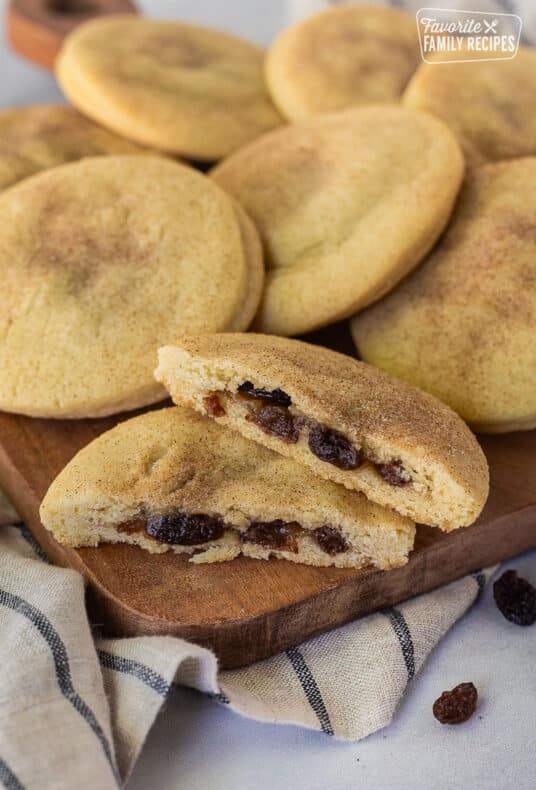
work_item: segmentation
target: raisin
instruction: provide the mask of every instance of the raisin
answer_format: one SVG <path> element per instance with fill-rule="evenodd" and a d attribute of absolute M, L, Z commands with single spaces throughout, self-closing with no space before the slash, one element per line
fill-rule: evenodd
<path fill-rule="evenodd" d="M 246 381 L 238 387 L 238 392 L 252 398 L 259 399 L 270 402 L 283 407 L 288 408 L 292 403 L 291 398 L 288 394 L 279 388 L 272 390 L 268 390 L 260 388 L 255 388 L 251 381 Z"/>
<path fill-rule="evenodd" d="M 310 429 L 309 438 L 309 447 L 312 453 L 321 460 L 328 462 L 344 470 L 349 470 L 354 469 L 360 466 L 363 460 L 363 456 L 360 450 L 356 448 L 339 432 L 319 424 L 317 424 Z"/>
<path fill-rule="evenodd" d="M 214 393 L 204 398 L 204 405 L 209 416 L 215 418 L 223 416 L 227 413 L 223 407 L 217 394 Z"/>
<path fill-rule="evenodd" d="M 400 460 L 394 460 L 387 463 L 376 464 L 376 468 L 383 479 L 390 485 L 400 487 L 407 485 L 411 482 L 411 477 Z"/>
<path fill-rule="evenodd" d="M 518 576 L 516 570 L 508 570 L 493 584 L 493 594 L 497 606 L 506 619 L 518 625 L 526 626 L 531 625 L 536 621 L 536 588 L 525 579 Z"/>
<path fill-rule="evenodd" d="M 296 540 L 291 531 L 288 523 L 281 520 L 276 520 L 271 522 L 253 522 L 242 536 L 243 541 L 257 544 L 269 549 L 290 551 L 295 553 L 298 549 Z"/>
<path fill-rule="evenodd" d="M 460 684 L 450 691 L 444 691 L 438 699 L 434 702 L 433 709 L 433 715 L 441 724 L 458 724 L 466 721 L 472 716 L 476 708 L 478 695 L 477 690 L 473 683 L 469 682 L 465 682 Z"/>
<path fill-rule="evenodd" d="M 224 534 L 224 522 L 219 518 L 201 514 L 188 514 L 180 512 L 163 515 L 156 514 L 149 517 L 147 521 L 146 532 L 160 542 L 179 545 L 195 545 L 218 539 Z"/>
<path fill-rule="evenodd" d="M 263 432 L 276 436 L 290 443 L 297 443 L 300 431 L 300 424 L 285 407 L 274 405 L 266 405 L 259 409 L 252 410 L 246 419 L 255 422 Z"/>
<path fill-rule="evenodd" d="M 139 532 L 146 531 L 146 522 L 141 519 L 136 519 L 129 522 L 124 522 L 115 526 L 116 530 L 121 533 L 126 533 L 126 534 Z"/>
<path fill-rule="evenodd" d="M 314 530 L 314 535 L 319 545 L 323 551 L 330 555 L 333 555 L 346 552 L 349 548 L 349 546 L 343 535 L 335 528 L 327 525 Z"/>

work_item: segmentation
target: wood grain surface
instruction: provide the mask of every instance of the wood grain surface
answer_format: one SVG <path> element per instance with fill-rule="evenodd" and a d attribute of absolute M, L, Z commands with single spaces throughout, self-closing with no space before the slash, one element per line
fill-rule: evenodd
<path fill-rule="evenodd" d="M 19 54 L 39 65 L 51 70 L 65 36 L 79 24 L 93 17 L 109 14 L 128 13 L 136 13 L 136 5 L 130 0 L 10 0 L 7 11 L 7 24 L 8 38 L 11 45 Z"/>
<path fill-rule="evenodd" d="M 110 419 L 71 421 L 40 420 L 0 413 L 0 482 L 53 562 L 79 570 L 88 579 L 92 617 L 111 635 L 174 634 L 214 649 L 223 668 L 242 666 L 271 655 L 323 631 L 383 607 L 391 605 L 536 546 L 536 431 L 496 436 L 480 437 L 491 467 L 492 491 L 483 515 L 475 525 L 446 535 L 430 527 L 419 527 L 415 548 L 406 567 L 388 571 L 318 568 L 296 565 L 281 560 L 259 561 L 242 557 L 230 562 L 208 565 L 192 565 L 183 554 L 151 555 L 136 547 L 119 545 L 77 550 L 60 546 L 40 524 L 37 508 L 52 479 L 81 447 L 129 414 Z M 339 327 L 320 333 L 309 339 L 353 353 L 347 332 Z"/>

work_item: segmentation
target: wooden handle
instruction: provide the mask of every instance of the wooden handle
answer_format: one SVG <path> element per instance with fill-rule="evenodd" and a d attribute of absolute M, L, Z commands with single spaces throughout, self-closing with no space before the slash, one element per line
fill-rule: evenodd
<path fill-rule="evenodd" d="M 8 7 L 7 16 L 8 38 L 12 47 L 21 55 L 39 65 L 51 70 L 64 38 L 79 24 L 95 16 L 123 13 L 137 13 L 137 9 L 132 0 L 11 0 Z"/>

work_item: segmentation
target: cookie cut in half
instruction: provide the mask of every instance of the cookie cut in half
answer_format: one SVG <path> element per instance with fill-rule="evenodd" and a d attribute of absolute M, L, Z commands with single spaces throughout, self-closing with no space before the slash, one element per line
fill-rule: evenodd
<path fill-rule="evenodd" d="M 330 112 L 358 105 L 382 102 L 397 102 L 421 59 L 415 17 L 399 9 L 350 4 L 326 9 L 285 30 L 278 36 L 268 52 L 265 67 L 265 76 L 271 96 L 280 110 L 289 120 L 297 121 L 319 113 Z"/>
<path fill-rule="evenodd" d="M 519 47 L 517 54 L 511 59 L 506 60 L 421 64 L 404 93 L 403 102 L 407 107 L 427 111 L 444 121 L 459 138 L 469 163 L 473 166 L 485 162 L 527 156 L 536 155 L 536 50 L 526 47 Z"/>
<path fill-rule="evenodd" d="M 223 334 L 185 337 L 176 345 L 160 349 L 156 377 L 164 384 L 177 404 L 189 407 L 306 466 L 321 477 L 363 492 L 371 501 L 390 507 L 418 522 L 450 530 L 473 523 L 481 511 L 488 494 L 488 471 L 486 459 L 474 436 L 458 416 L 438 400 L 363 363 L 333 351 L 294 340 L 255 334 Z"/>
<path fill-rule="evenodd" d="M 429 115 L 387 105 L 350 110 L 322 116 L 271 132 L 232 155 L 210 173 L 213 179 L 242 204 L 255 223 L 264 244 L 267 270 L 266 286 L 255 326 L 259 331 L 287 336 L 303 334 L 348 317 L 388 292 L 424 257 L 446 225 L 463 176 L 463 159 L 458 142 L 447 127 Z"/>
<path fill-rule="evenodd" d="M 0 190 L 40 171 L 91 156 L 122 154 L 148 154 L 147 150 L 97 125 L 70 107 L 58 105 L 40 105 L 0 110 Z"/>
<path fill-rule="evenodd" d="M 353 319 L 352 334 L 363 359 L 435 395 L 460 414 L 476 431 L 501 432 L 536 428 L 536 157 L 487 164 L 474 169 L 462 191 L 457 209 L 447 232 L 421 267 L 384 300 Z"/>
<path fill-rule="evenodd" d="M 65 94 L 78 109 L 103 125 L 139 143 L 198 160 L 215 161 L 283 122 L 269 96 L 263 77 L 264 51 L 248 41 L 221 31 L 183 23 L 151 20 L 131 15 L 99 17 L 79 26 L 67 36 L 56 62 L 56 75 Z"/>
<path fill-rule="evenodd" d="M 135 544 L 155 554 L 171 550 L 191 554 L 194 563 L 230 560 L 241 554 L 260 559 L 276 557 L 299 563 L 323 566 L 358 567 L 370 565 L 385 569 L 405 564 L 414 541 L 415 527 L 411 521 L 366 500 L 362 495 L 315 476 L 310 470 L 236 434 L 190 410 L 172 407 L 147 413 L 116 426 L 82 449 L 53 482 L 42 503 L 40 513 L 43 524 L 59 542 L 72 546 L 95 546 L 102 542 Z"/>
<path fill-rule="evenodd" d="M 0 313 L 0 409 L 34 416 L 60 418 L 97 417 L 153 403 L 166 397 L 165 390 L 155 382 L 153 373 L 156 348 L 191 331 L 208 332 L 246 329 L 256 312 L 263 281 L 262 251 L 255 228 L 242 209 L 209 179 L 191 168 L 157 156 L 113 156 L 89 158 L 38 173 L 0 194 L 0 280 L 2 284 L 2 309 Z"/>

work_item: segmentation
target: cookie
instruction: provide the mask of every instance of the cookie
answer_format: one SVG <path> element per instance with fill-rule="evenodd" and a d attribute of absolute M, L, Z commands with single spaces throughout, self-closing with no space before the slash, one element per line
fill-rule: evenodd
<path fill-rule="evenodd" d="M 486 460 L 474 436 L 458 416 L 438 400 L 355 359 L 318 346 L 274 336 L 233 333 L 183 337 L 178 344 L 160 349 L 156 378 L 164 384 L 177 404 L 195 409 L 252 440 L 310 468 L 318 476 L 363 492 L 371 501 L 393 509 L 415 521 L 437 526 L 446 531 L 471 524 L 481 511 L 488 493 L 488 472 Z"/>
<path fill-rule="evenodd" d="M 0 111 L 0 191 L 21 180 L 40 171 L 89 156 L 116 154 L 128 154 L 147 153 L 147 150 L 98 126 L 70 107 L 55 105 L 22 107 Z"/>
<path fill-rule="evenodd" d="M 445 226 L 463 175 L 463 157 L 455 138 L 445 125 L 429 116 L 394 106 L 377 106 L 326 115 L 274 131 L 232 155 L 212 171 L 212 178 L 242 204 L 257 226 L 263 241 L 268 269 L 266 287 L 255 327 L 262 332 L 286 335 L 302 334 L 350 316 L 387 292 L 421 260 Z"/>
<path fill-rule="evenodd" d="M 414 541 L 415 525 L 409 520 L 369 502 L 362 495 L 315 476 L 308 469 L 236 434 L 236 433 L 187 409 L 171 408 L 150 412 L 122 423 L 81 450 L 54 481 L 44 499 L 40 511 L 42 522 L 61 543 L 73 546 L 95 546 L 102 542 L 135 544 L 155 554 L 171 550 L 191 554 L 193 563 L 230 560 L 240 554 L 265 560 L 272 556 L 312 565 L 346 567 L 374 566 L 385 569 L 405 564 Z"/>
<path fill-rule="evenodd" d="M 352 321 L 352 332 L 362 358 L 435 395 L 453 408 L 478 431 L 494 432 L 536 428 L 536 157 L 487 164 L 474 170 L 462 192 L 458 206 L 448 231 L 429 257 L 414 274 L 385 299 Z"/>
<path fill-rule="evenodd" d="M 110 129 L 142 144 L 197 160 L 214 161 L 283 122 L 270 99 L 263 78 L 263 51 L 252 43 L 223 32 L 178 22 L 155 21 L 129 15 L 101 17 L 79 26 L 67 37 L 56 62 L 56 75 L 65 94 L 79 110 Z"/>
<path fill-rule="evenodd" d="M 166 393 L 152 378 L 157 348 L 189 331 L 211 332 L 246 328 L 256 310 L 262 287 L 262 264 L 260 244 L 251 221 L 211 180 L 192 169 L 159 156 L 111 156 L 86 159 L 39 173 L 0 194 L 0 277 L 2 284 L 2 310 L 0 314 L 0 409 L 34 416 L 72 418 L 101 416 L 162 400 Z"/>
<path fill-rule="evenodd" d="M 414 16 L 397 9 L 346 5 L 325 10 L 284 31 L 278 36 L 267 54 L 265 69 L 266 82 L 274 102 L 287 119 L 297 121 L 320 113 L 331 112 L 359 105 L 383 102 L 397 102 L 420 61 L 420 50 Z"/>
<path fill-rule="evenodd" d="M 248 329 L 254 318 L 258 308 L 263 290 L 265 276 L 262 247 L 259 235 L 253 223 L 237 201 L 231 200 L 239 223 L 244 254 L 247 267 L 246 291 L 238 311 L 227 328 L 228 332 L 239 332 Z"/>
<path fill-rule="evenodd" d="M 536 104 L 536 51 L 521 46 L 515 57 L 509 60 L 435 64 L 421 64 L 404 93 L 403 100 L 405 106 L 430 112 L 445 122 L 459 138 L 470 164 L 475 165 L 490 161 L 536 155 L 536 116 L 533 109 Z"/>

